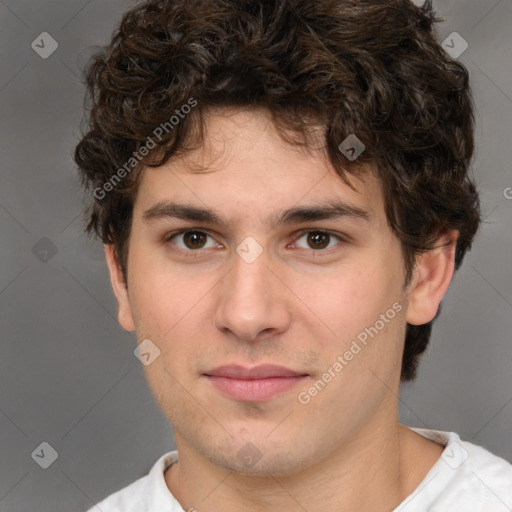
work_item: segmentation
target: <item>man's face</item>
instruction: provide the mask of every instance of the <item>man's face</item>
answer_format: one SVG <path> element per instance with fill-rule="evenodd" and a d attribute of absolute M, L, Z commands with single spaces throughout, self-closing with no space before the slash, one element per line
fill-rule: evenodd
<path fill-rule="evenodd" d="M 204 147 L 160 167 L 144 172 L 134 207 L 128 262 L 128 298 L 120 303 L 120 321 L 125 329 L 136 330 L 139 342 L 149 337 L 162 353 L 144 369 L 154 396 L 174 429 L 177 443 L 221 467 L 254 474 L 288 474 L 316 463 L 338 450 L 363 449 L 362 440 L 372 430 L 373 436 L 395 419 L 407 306 L 400 242 L 388 227 L 380 184 L 368 172 L 364 182 L 351 177 L 357 191 L 351 190 L 319 153 L 308 154 L 284 142 L 274 130 L 268 116 L 259 111 L 209 116 Z M 286 380 L 287 385 L 272 393 L 246 385 L 222 390 L 213 383 L 229 381 L 206 376 L 217 367 L 232 364 L 249 367 L 265 364 L 281 365 L 306 376 Z M 343 215 L 321 220 L 276 221 L 285 211 L 294 208 L 318 208 L 339 201 L 368 212 L 368 217 Z M 226 225 L 154 215 L 146 221 L 143 214 L 162 201 L 212 210 L 226 221 Z"/>

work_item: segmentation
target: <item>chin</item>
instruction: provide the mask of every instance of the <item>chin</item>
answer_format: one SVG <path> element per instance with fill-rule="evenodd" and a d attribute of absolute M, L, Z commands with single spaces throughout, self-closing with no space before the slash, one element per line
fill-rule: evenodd
<path fill-rule="evenodd" d="M 198 451 L 213 464 L 241 475 L 264 477 L 275 476 L 290 476 L 308 467 L 311 462 L 309 455 L 302 452 L 298 453 L 293 446 L 289 446 L 277 439 L 272 442 L 265 438 L 266 433 L 259 440 L 247 441 L 235 441 L 230 437 L 226 438 L 225 443 L 220 443 L 213 451 L 204 446 Z M 295 458 L 300 455 L 300 459 Z"/>

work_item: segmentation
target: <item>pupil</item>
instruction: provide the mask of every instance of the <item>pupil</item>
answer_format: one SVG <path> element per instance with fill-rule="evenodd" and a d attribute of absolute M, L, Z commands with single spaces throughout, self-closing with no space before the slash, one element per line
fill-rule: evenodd
<path fill-rule="evenodd" d="M 312 232 L 309 237 L 309 241 L 313 241 L 313 245 L 317 246 L 314 248 L 325 248 L 328 244 L 328 236 L 326 233 L 318 232 Z M 322 245 L 321 241 L 323 239 L 324 243 Z M 320 245 L 317 243 L 320 242 Z"/>
<path fill-rule="evenodd" d="M 185 241 L 186 245 L 190 248 L 197 248 L 201 246 L 202 246 L 201 241 L 201 240 L 197 241 L 202 237 L 204 237 L 204 234 L 199 232 L 187 232 L 185 235 Z"/>

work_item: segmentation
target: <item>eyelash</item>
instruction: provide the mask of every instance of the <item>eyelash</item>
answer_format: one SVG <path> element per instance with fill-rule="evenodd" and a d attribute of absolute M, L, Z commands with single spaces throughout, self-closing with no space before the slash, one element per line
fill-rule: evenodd
<path fill-rule="evenodd" d="M 187 257 L 201 257 L 206 249 L 195 249 L 197 250 L 190 249 L 184 250 L 171 243 L 173 238 L 186 233 L 200 233 L 208 236 L 214 238 L 207 230 L 190 228 L 188 229 L 168 233 L 164 238 L 164 243 L 174 245 L 173 251 L 183 254 Z M 314 229 L 310 228 L 308 229 L 304 229 L 299 232 L 291 243 L 295 243 L 302 238 L 305 234 L 312 233 L 322 233 L 338 239 L 339 243 L 334 247 L 327 249 L 309 249 L 309 251 L 323 255 L 329 255 L 334 250 L 339 249 L 338 245 L 349 242 L 348 241 L 347 237 L 331 231 L 322 229 Z"/>

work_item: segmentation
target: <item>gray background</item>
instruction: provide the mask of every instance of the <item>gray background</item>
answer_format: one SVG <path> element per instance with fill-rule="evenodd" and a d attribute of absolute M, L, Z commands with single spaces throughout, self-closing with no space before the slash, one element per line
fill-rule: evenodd
<path fill-rule="evenodd" d="M 82 236 L 81 195 L 71 155 L 80 134 L 83 94 L 80 70 L 96 45 L 106 44 L 119 17 L 133 3 L 125 0 L 38 0 L 0 0 L 0 227 L 1 231 L 0 258 L 0 511 L 5 512 L 28 510 L 35 512 L 84 511 L 100 499 L 145 474 L 159 455 L 174 448 L 172 431 L 150 395 L 139 361 L 134 357 L 135 335 L 122 330 L 116 322 L 116 305 L 111 289 L 101 244 Z M 459 58 L 470 70 L 477 111 L 475 176 L 481 192 L 485 221 L 471 251 L 451 285 L 416 382 L 403 387 L 400 411 L 402 421 L 408 425 L 453 431 L 512 462 L 512 344 L 511 199 L 505 198 L 507 187 L 512 187 L 512 148 L 510 132 L 512 125 L 512 2 L 508 0 L 438 0 L 437 10 L 447 21 L 437 26 L 440 43 L 455 30 L 470 44 Z M 42 59 L 30 46 L 42 32 L 49 32 L 60 46 L 48 59 Z M 48 442 L 58 453 L 58 459 L 47 469 L 40 468 L 31 455 L 42 442 Z"/>

